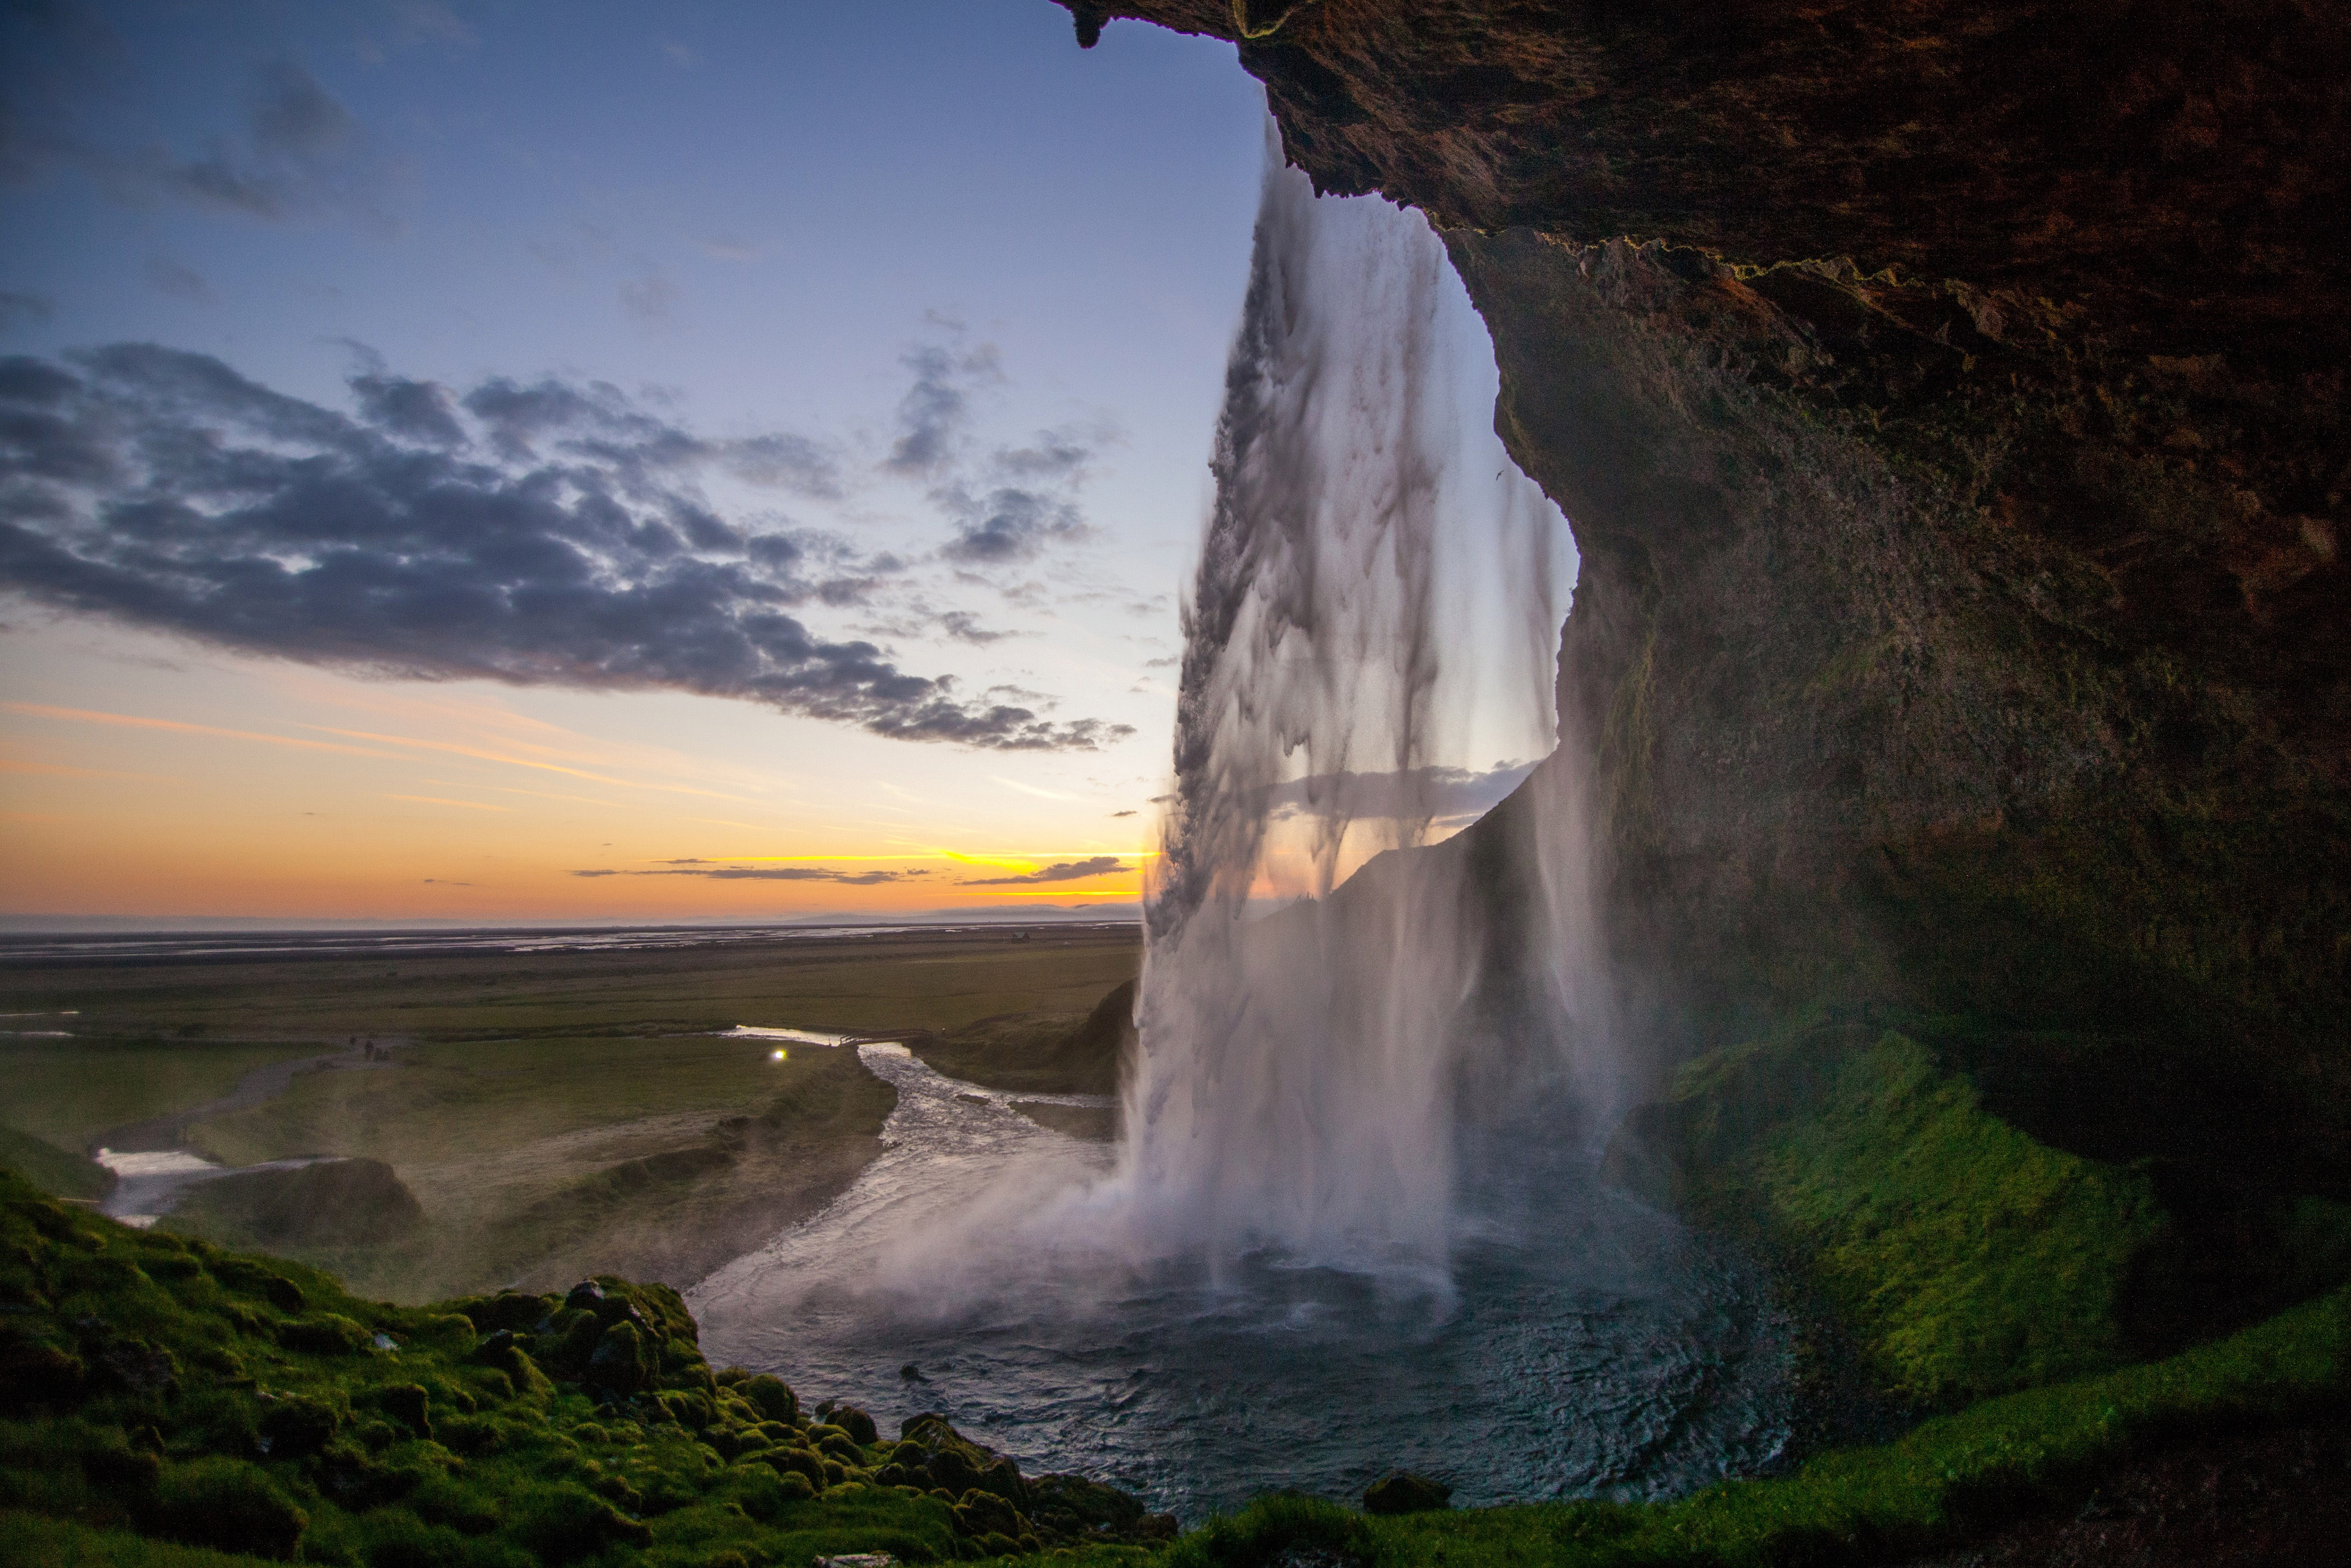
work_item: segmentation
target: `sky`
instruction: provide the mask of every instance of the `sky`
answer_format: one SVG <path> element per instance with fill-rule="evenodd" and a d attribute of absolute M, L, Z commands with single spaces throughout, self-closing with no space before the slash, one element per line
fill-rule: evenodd
<path fill-rule="evenodd" d="M 1222 369 L 1241 299 L 1263 153 L 1263 97 L 1224 44 L 1118 22 L 1087 52 L 1049 0 L 636 5 L 373 0 L 345 4 L 55 2 L 6 7 L 0 47 L 0 915 L 532 921 L 759 919 L 992 907 L 1132 909 L 1167 778 L 1180 592 L 1199 539 Z M 1465 810 L 1488 802 L 1518 774 L 1500 758 L 1450 779 Z"/>

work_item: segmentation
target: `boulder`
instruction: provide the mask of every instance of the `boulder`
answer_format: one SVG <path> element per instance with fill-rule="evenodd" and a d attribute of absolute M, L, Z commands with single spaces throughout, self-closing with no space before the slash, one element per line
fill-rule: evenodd
<path fill-rule="evenodd" d="M 1395 1515 L 1448 1509 L 1452 1488 L 1447 1484 L 1410 1472 L 1394 1469 L 1373 1483 L 1364 1494 L 1364 1505 L 1367 1512 L 1382 1515 Z"/>
<path fill-rule="evenodd" d="M 974 1489 L 964 1493 L 952 1511 L 957 1533 L 982 1537 L 991 1534 L 1016 1537 L 1029 1531 L 1028 1523 L 1010 1502 L 993 1492 Z"/>
<path fill-rule="evenodd" d="M 647 1384 L 651 1369 L 647 1348 L 636 1324 L 622 1321 L 606 1329 L 598 1340 L 586 1367 L 587 1380 L 623 1394 L 634 1393 Z"/>
<path fill-rule="evenodd" d="M 793 1390 L 779 1379 L 770 1375 L 761 1374 L 739 1380 L 735 1385 L 736 1392 L 751 1405 L 767 1419 L 795 1424 L 799 1417 L 799 1402 Z"/>
<path fill-rule="evenodd" d="M 416 1437 L 429 1440 L 433 1437 L 433 1429 L 429 1416 L 429 1393 L 421 1385 L 410 1384 L 388 1386 L 381 1391 L 377 1403 L 386 1415 L 408 1427 Z"/>

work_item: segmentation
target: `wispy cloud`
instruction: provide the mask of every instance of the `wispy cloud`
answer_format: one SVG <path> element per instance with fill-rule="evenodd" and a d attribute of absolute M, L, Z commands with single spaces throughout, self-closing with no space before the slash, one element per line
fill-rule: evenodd
<path fill-rule="evenodd" d="M 1051 790 L 1019 780 L 990 774 L 991 781 L 1008 789 L 1040 798 L 1058 801 L 1072 801 L 1078 800 L 1077 796 L 1065 792 Z"/>
<path fill-rule="evenodd" d="M 235 739 L 294 748 L 387 759 L 398 759 L 399 754 L 377 749 L 177 721 L 29 703 L 10 701 L 0 703 L 0 710 L 33 716 L 100 725 L 143 728 Z"/>
<path fill-rule="evenodd" d="M 930 876 L 928 870 L 893 870 L 872 869 L 852 872 L 820 866 L 705 865 L 687 862 L 674 862 L 653 869 L 617 869 L 602 868 L 574 870 L 568 874 L 580 878 L 674 876 L 719 881 L 756 881 L 833 883 L 865 887 Z"/>
<path fill-rule="evenodd" d="M 1533 769 L 1536 763 L 1503 761 L 1484 771 L 1450 767 L 1430 767 L 1404 771 L 1332 772 L 1313 775 L 1273 787 L 1264 795 L 1268 811 L 1276 819 L 1303 816 L 1339 819 L 1454 818 L 1482 813 L 1507 797 Z"/>

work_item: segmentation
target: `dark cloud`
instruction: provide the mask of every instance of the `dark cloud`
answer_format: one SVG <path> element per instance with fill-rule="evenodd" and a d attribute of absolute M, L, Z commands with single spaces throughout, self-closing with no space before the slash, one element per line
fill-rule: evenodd
<path fill-rule="evenodd" d="M 991 344 L 967 349 L 934 343 L 910 350 L 901 361 L 915 376 L 898 410 L 898 431 L 882 468 L 887 473 L 930 481 L 930 498 L 953 525 L 956 536 L 939 553 L 962 567 L 996 568 L 1031 559 L 1050 544 L 1078 542 L 1095 534 L 1074 499 L 1098 449 L 1116 438 L 1111 429 L 1059 428 L 1041 431 L 1029 443 L 975 451 L 968 438 L 974 392 L 1005 379 L 997 352 Z M 960 335 L 962 323 L 931 311 L 927 319 Z"/>
<path fill-rule="evenodd" d="M 699 861 L 663 862 L 664 867 L 684 869 L 632 870 L 591 869 L 572 871 L 569 874 L 586 879 L 616 876 L 687 876 L 723 881 L 823 882 L 846 885 L 867 886 L 929 876 L 927 870 L 842 872 L 822 867 L 709 866 Z"/>
<path fill-rule="evenodd" d="M 989 886 L 1045 883 L 1085 879 L 1122 870 L 1123 858 L 1113 855 L 1103 855 L 1079 862 L 1058 863 L 1029 873 L 986 879 L 961 879 L 956 885 L 970 886 Z"/>
<path fill-rule="evenodd" d="M 682 295 L 677 287 L 657 272 L 650 272 L 637 277 L 625 280 L 618 287 L 618 299 L 625 314 L 641 323 L 651 326 L 669 325 Z"/>
<path fill-rule="evenodd" d="M 211 304 L 215 297 L 207 281 L 198 272 L 158 256 L 150 259 L 143 268 L 144 277 L 150 285 L 164 296 L 193 303 Z"/>
<path fill-rule="evenodd" d="M 955 456 L 957 441 L 968 421 L 971 391 L 1003 380 L 997 350 L 990 344 L 962 351 L 931 344 L 907 352 L 902 362 L 915 374 L 914 383 L 902 400 L 898 412 L 898 433 L 883 467 L 892 473 L 925 477 L 944 470 Z"/>
<path fill-rule="evenodd" d="M 449 392 L 438 384 L 390 376 L 380 371 L 351 376 L 349 384 L 364 419 L 398 440 L 445 448 L 461 448 L 469 441 L 457 419 Z"/>
<path fill-rule="evenodd" d="M 248 96 L 248 113 L 254 150 L 266 155 L 299 160 L 328 158 L 342 152 L 357 131 L 357 121 L 303 68 L 290 61 L 279 61 L 262 68 Z"/>
<path fill-rule="evenodd" d="M 756 486 L 783 490 L 814 498 L 831 498 L 841 494 L 837 465 L 828 447 L 808 438 L 788 433 L 720 440 L 701 439 L 644 411 L 609 382 L 571 383 L 549 377 L 528 384 L 496 376 L 472 389 L 457 402 L 484 427 L 497 455 L 509 464 L 533 464 L 545 458 L 577 460 L 611 470 L 632 490 L 656 490 L 665 477 L 715 471 Z"/>
<path fill-rule="evenodd" d="M 49 321 L 55 314 L 55 303 L 44 296 L 22 291 L 0 290 L 0 330 L 10 329 L 21 324 L 41 324 Z"/>
<path fill-rule="evenodd" d="M 956 536 L 940 553 L 956 563 L 977 566 L 1003 565 L 1033 559 L 1048 543 L 1077 541 L 1094 533 L 1072 500 L 1046 491 L 1005 486 L 977 493 L 958 486 L 943 488 L 935 497 L 956 526 Z"/>
<path fill-rule="evenodd" d="M 977 645 L 984 645 L 1019 635 L 1018 632 L 987 629 L 981 626 L 976 614 L 966 612 L 948 612 L 938 616 L 938 625 L 950 638 Z"/>
<path fill-rule="evenodd" d="M 1276 820 L 1301 815 L 1347 819 L 1450 818 L 1481 814 L 1508 796 L 1537 766 L 1531 762 L 1502 762 L 1485 771 L 1435 766 L 1398 772 L 1336 772 L 1317 774 L 1275 786 L 1265 795 L 1265 810 Z"/>
<path fill-rule="evenodd" d="M 1138 814 L 1135 810 L 1130 809 L 1114 812 L 1110 814 L 1113 819 L 1133 817 Z"/>
<path fill-rule="evenodd" d="M 871 643 L 821 638 L 788 612 L 806 601 L 852 601 L 883 569 L 815 531 L 744 527 L 717 515 L 699 488 L 706 476 L 819 496 L 835 485 L 829 454 L 798 435 L 710 441 L 653 415 L 602 383 L 486 382 L 460 396 L 371 368 L 352 379 L 356 416 L 270 391 L 207 355 L 123 343 L 55 361 L 0 359 L 0 583 L 47 605 L 118 618 L 233 648 L 388 675 L 624 689 L 663 687 L 754 701 L 889 736 L 1000 748 L 1090 748 L 1131 731 L 1092 720 L 1054 721 L 1024 706 L 961 699 L 949 678 L 909 674 Z"/>
<path fill-rule="evenodd" d="M 196 152 L 125 141 L 118 127 L 136 118 L 122 110 L 135 84 L 124 70 L 121 39 L 94 7 L 62 1 L 0 8 L 0 56 L 8 61 L 0 113 L 0 183 L 28 186 L 61 170 L 78 171 L 115 199 L 137 206 L 167 201 L 265 222 L 287 222 L 339 213 L 386 232 L 399 227 L 392 208 L 399 171 L 373 150 L 362 126 L 300 62 L 286 58 L 261 66 L 246 85 L 236 132 L 218 134 Z"/>

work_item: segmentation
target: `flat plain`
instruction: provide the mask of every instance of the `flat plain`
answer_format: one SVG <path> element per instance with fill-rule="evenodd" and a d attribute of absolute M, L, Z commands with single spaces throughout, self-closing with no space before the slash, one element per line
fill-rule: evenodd
<path fill-rule="evenodd" d="M 1053 1045 L 1140 967 L 1139 937 L 1132 928 L 1032 927 L 1019 931 L 902 931 L 632 951 L 469 952 L 17 967 L 0 974 L 0 1011 L 73 1014 L 72 1039 L 0 1038 L 0 1126 L 74 1156 L 114 1137 L 116 1148 L 181 1145 L 228 1165 L 327 1155 L 378 1163 L 334 1187 L 329 1214 L 252 1176 L 199 1187 L 163 1224 L 234 1244 L 268 1247 L 335 1270 L 362 1291 L 411 1302 L 510 1283 L 549 1289 L 599 1270 L 684 1285 L 831 1199 L 872 1155 L 895 1095 L 847 1050 L 791 1046 L 722 1035 L 738 1023 L 929 1040 L 979 1032 Z M 202 1113 L 256 1071 L 296 1061 L 308 1064 L 260 1103 Z"/>

